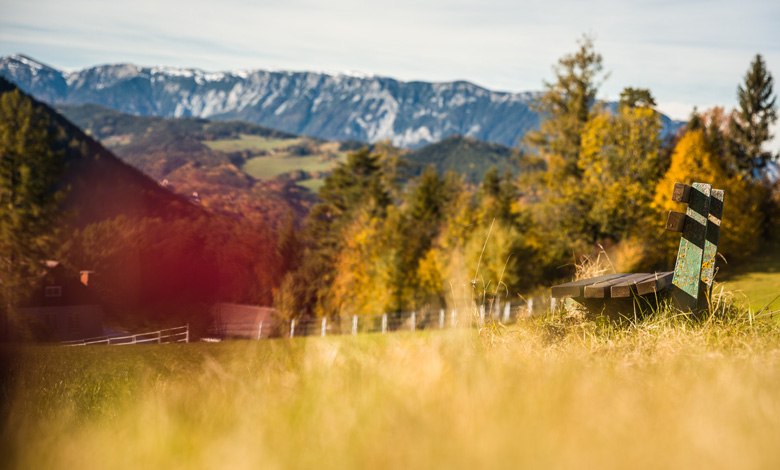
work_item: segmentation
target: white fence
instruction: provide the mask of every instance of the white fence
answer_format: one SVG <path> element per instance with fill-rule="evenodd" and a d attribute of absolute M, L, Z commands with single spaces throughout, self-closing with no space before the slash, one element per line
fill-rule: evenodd
<path fill-rule="evenodd" d="M 188 325 L 173 328 L 125 336 L 118 336 L 110 337 L 106 336 L 63 342 L 61 344 L 69 346 L 75 346 L 96 345 L 100 344 L 107 345 L 155 344 L 170 343 L 189 343 L 189 325 Z"/>
<path fill-rule="evenodd" d="M 323 336 L 343 334 L 378 333 L 385 334 L 389 332 L 427 330 L 480 326 L 492 321 L 507 324 L 515 322 L 520 318 L 534 315 L 534 299 L 529 299 L 519 304 L 501 303 L 497 302 L 477 307 L 446 310 L 442 309 L 375 315 L 358 315 L 342 316 L 336 319 L 292 319 L 288 325 L 287 337 L 311 336 Z M 537 307 L 541 307 L 545 304 L 537 298 Z"/>

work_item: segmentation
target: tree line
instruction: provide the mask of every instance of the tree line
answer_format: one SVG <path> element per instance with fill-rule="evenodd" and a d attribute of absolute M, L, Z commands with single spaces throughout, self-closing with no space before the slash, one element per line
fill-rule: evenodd
<path fill-rule="evenodd" d="M 537 287 L 571 275 L 577 258 L 605 250 L 617 271 L 671 269 L 678 237 L 663 233 L 666 211 L 675 208 L 670 196 L 674 182 L 708 182 L 727 191 L 720 253 L 731 262 L 742 260 L 778 232 L 780 189 L 774 164 L 778 157 L 765 149 L 777 117 L 772 78 L 761 55 L 756 55 L 738 89 L 738 107 L 729 113 L 721 108 L 693 112 L 689 121 L 677 134 L 664 139 L 660 116 L 651 90 L 625 87 L 615 107 L 596 98 L 605 76 L 602 56 L 597 52 L 591 39 L 584 37 L 575 52 L 561 57 L 535 106 L 543 117 L 539 129 L 528 134 L 520 145 L 519 175 L 490 170 L 479 185 L 471 185 L 455 174 L 439 175 L 431 168 L 406 183 L 398 182 L 398 157 L 389 149 L 355 151 L 327 180 L 298 240 L 300 248 L 274 299 L 283 318 L 331 317 L 446 307 L 463 299 L 517 298 Z"/>
<path fill-rule="evenodd" d="M 57 258 L 74 271 L 88 267 L 104 277 L 104 293 L 109 309 L 128 321 L 167 322 L 176 308 L 205 319 L 205 306 L 217 300 L 276 305 L 284 319 L 386 313 L 452 306 L 458 302 L 484 301 L 497 297 L 515 299 L 539 286 L 571 276 L 575 261 L 604 248 L 617 271 L 670 269 L 677 238 L 663 232 L 666 211 L 674 207 L 669 195 L 674 182 L 704 181 L 727 190 L 720 251 L 731 263 L 747 256 L 780 232 L 780 187 L 776 155 L 766 150 L 771 127 L 777 121 L 773 80 L 761 55 L 755 57 L 737 90 L 738 106 L 731 112 L 718 108 L 695 112 L 679 134 L 667 138 L 661 135 L 661 118 L 650 90 L 626 87 L 615 106 L 597 100 L 604 75 L 603 60 L 590 39 L 584 37 L 576 51 L 561 58 L 536 105 L 543 118 L 537 131 L 529 133 L 518 149 L 517 173 L 491 169 L 477 185 L 454 173 L 440 174 L 430 167 L 416 177 L 406 179 L 400 152 L 386 144 L 357 150 L 327 178 L 302 228 L 290 220 L 272 227 L 255 220 L 237 220 L 209 213 L 173 217 L 120 215 L 76 226 L 64 223 L 61 203 L 69 189 L 62 176 L 66 154 L 91 158 L 89 139 L 70 136 L 48 108 L 17 91 L 0 90 L 0 300 L 7 313 L 20 303 L 40 273 L 42 260 Z"/>

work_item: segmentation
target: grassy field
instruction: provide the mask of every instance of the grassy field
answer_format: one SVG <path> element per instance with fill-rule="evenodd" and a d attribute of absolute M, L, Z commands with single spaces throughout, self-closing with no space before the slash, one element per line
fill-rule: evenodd
<path fill-rule="evenodd" d="M 510 328 L 277 340 L 207 344 L 80 348 L 34 347 L 2 350 L 8 374 L 1 383 L 4 403 L 1 454 L 9 468 L 616 468 L 780 468 L 780 333 L 774 324 L 738 320 L 693 324 L 682 318 L 667 317 L 621 328 L 583 320 L 531 319 Z"/>
<path fill-rule="evenodd" d="M 263 151 L 271 154 L 249 158 L 241 169 L 254 178 L 263 180 L 272 179 L 285 174 L 297 171 L 302 171 L 312 173 L 323 173 L 331 171 L 339 161 L 344 161 L 346 157 L 345 153 L 339 151 L 338 142 L 314 142 L 303 138 L 287 139 L 278 139 L 249 135 L 242 135 L 237 139 L 228 139 L 203 142 L 213 150 L 224 152 L 251 151 Z M 297 145 L 303 145 L 306 141 L 311 146 L 312 154 L 303 156 L 291 154 L 290 148 Z M 312 178 L 299 182 L 301 186 L 317 191 L 323 183 L 323 178 Z"/>
<path fill-rule="evenodd" d="M 247 161 L 242 169 L 248 174 L 258 179 L 270 179 L 283 174 L 299 170 L 309 172 L 323 172 L 332 170 L 335 166 L 338 160 L 328 160 L 319 155 L 311 156 L 273 156 L 255 157 Z"/>
<path fill-rule="evenodd" d="M 297 182 L 297 184 L 308 189 L 314 193 L 317 193 L 324 184 L 325 180 L 324 178 L 320 178 L 316 179 L 309 179 Z"/>
<path fill-rule="evenodd" d="M 284 149 L 301 143 L 303 139 L 299 138 L 289 139 L 278 139 L 252 135 L 243 134 L 237 139 L 225 139 L 210 141 L 204 141 L 203 143 L 213 150 L 223 152 L 232 152 L 249 150 L 252 151 L 271 151 Z"/>
<path fill-rule="evenodd" d="M 775 311 L 780 310 L 780 244 L 767 246 L 759 254 L 727 274 L 722 283 L 724 288 L 735 293 L 737 299 L 755 311 L 758 311 L 765 308 L 769 311 Z"/>

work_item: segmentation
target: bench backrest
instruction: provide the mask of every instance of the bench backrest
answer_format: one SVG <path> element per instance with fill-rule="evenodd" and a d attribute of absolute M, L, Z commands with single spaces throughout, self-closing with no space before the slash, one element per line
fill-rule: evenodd
<path fill-rule="evenodd" d="M 682 310 L 697 310 L 703 305 L 704 293 L 712 284 L 714 278 L 716 258 L 724 199 L 724 190 L 712 189 L 710 184 L 702 183 L 694 183 L 690 186 L 680 183 L 675 183 L 672 199 L 677 202 L 688 203 L 686 213 L 670 211 L 667 220 L 667 230 L 678 232 L 682 232 L 672 283 L 672 299 L 676 306 Z"/>

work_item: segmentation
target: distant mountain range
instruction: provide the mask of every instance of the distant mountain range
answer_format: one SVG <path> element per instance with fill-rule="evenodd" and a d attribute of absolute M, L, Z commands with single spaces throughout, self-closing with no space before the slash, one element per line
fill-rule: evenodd
<path fill-rule="evenodd" d="M 492 91 L 465 81 L 442 83 L 406 82 L 384 77 L 277 71 L 206 72 L 201 70 L 165 67 L 143 67 L 131 64 L 102 65 L 71 72 L 59 70 L 22 55 L 0 57 L 0 74 L 40 100 L 55 104 L 97 104 L 131 114 L 167 117 L 199 117 L 220 120 L 243 120 L 285 132 L 331 140 L 373 142 L 389 139 L 394 146 L 416 148 L 457 135 L 512 147 L 516 146 L 526 132 L 538 126 L 539 116 L 530 107 L 537 95 L 531 92 L 513 93 Z M 663 116 L 665 132 L 673 132 L 681 125 Z"/>

